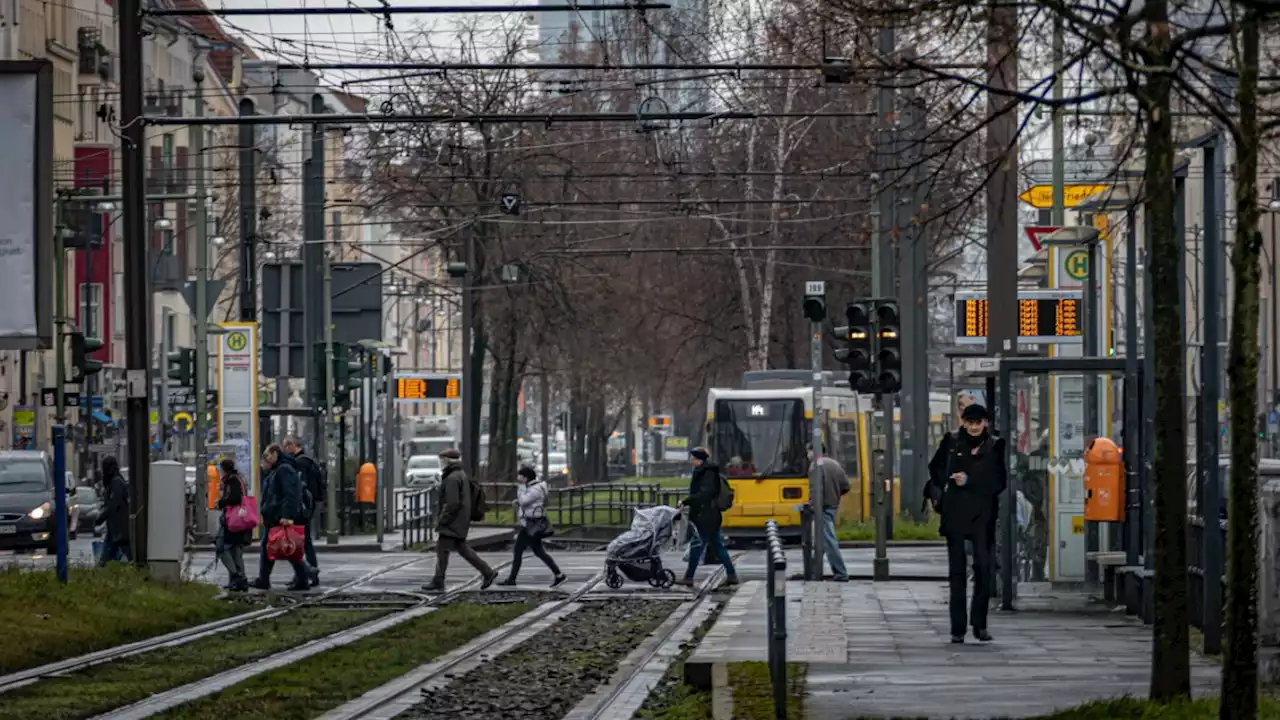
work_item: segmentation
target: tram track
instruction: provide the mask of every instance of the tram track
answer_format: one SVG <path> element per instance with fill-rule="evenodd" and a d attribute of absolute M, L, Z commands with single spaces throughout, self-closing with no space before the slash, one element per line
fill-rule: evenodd
<path fill-rule="evenodd" d="M 42 680 L 162 649 L 175 647 L 292 613 L 304 608 L 327 606 L 329 600 L 343 598 L 334 606 L 343 607 L 355 607 L 342 595 L 384 575 L 432 559 L 434 555 L 424 555 L 394 563 L 370 572 L 346 583 L 326 590 L 315 596 L 304 596 L 300 599 L 287 595 L 279 596 L 290 600 L 288 605 L 277 607 L 268 607 L 146 639 L 97 651 L 0 676 L 0 695 L 37 683 Z M 431 601 L 421 596 L 411 595 L 414 605 Z"/>

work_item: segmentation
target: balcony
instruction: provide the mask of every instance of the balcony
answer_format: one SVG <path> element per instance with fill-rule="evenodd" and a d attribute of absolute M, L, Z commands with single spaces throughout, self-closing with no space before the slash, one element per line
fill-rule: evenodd
<path fill-rule="evenodd" d="M 88 26 L 78 28 L 77 36 L 78 70 L 81 80 L 81 84 L 91 84 L 91 78 L 95 78 L 103 82 L 109 82 L 113 80 L 114 74 L 114 65 L 109 51 L 103 42 L 102 30 L 96 27 Z"/>

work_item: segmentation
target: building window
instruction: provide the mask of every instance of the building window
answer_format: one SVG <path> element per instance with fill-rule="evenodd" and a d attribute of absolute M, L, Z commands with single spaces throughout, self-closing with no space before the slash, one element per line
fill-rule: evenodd
<path fill-rule="evenodd" d="M 125 329 L 124 316 L 124 304 L 123 300 L 124 292 L 123 272 L 117 272 L 113 274 L 113 308 L 112 306 L 114 334 L 122 337 Z"/>
<path fill-rule="evenodd" d="M 80 288 L 80 314 L 82 329 L 86 337 L 102 339 L 102 299 L 103 287 L 101 283 L 81 283 Z"/>

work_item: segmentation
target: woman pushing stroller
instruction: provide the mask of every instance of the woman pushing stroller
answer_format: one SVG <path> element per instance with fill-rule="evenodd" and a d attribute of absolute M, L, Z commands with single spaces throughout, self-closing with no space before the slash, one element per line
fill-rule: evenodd
<path fill-rule="evenodd" d="M 516 586 L 524 551 L 529 548 L 553 573 L 552 588 L 558 587 L 567 580 L 543 545 L 542 539 L 552 534 L 551 525 L 544 511 L 548 496 L 548 489 L 545 482 L 537 477 L 536 470 L 525 465 L 517 473 L 517 496 L 516 505 L 517 517 L 520 528 L 515 540 L 513 560 L 509 576 L 497 585 L 504 586 Z"/>

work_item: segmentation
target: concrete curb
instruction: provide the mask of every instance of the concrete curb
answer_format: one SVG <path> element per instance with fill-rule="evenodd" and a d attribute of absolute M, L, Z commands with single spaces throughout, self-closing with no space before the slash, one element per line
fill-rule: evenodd
<path fill-rule="evenodd" d="M 946 541 L 941 538 L 937 540 L 914 540 L 890 541 L 886 543 L 887 547 L 892 548 L 921 548 L 946 547 Z M 876 544 L 874 540 L 859 540 L 855 541 L 841 541 L 838 546 L 845 549 L 869 549 L 874 548 Z"/>

